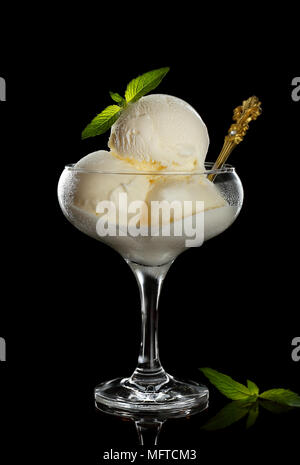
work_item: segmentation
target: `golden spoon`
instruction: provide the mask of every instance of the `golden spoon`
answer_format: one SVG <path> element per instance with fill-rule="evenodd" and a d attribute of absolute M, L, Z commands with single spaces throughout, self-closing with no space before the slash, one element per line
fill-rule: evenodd
<path fill-rule="evenodd" d="M 256 96 L 252 96 L 243 102 L 241 106 L 239 106 L 234 110 L 233 115 L 233 120 L 236 122 L 230 126 L 228 133 L 225 137 L 224 144 L 220 153 L 216 161 L 213 166 L 212 171 L 221 168 L 226 161 L 232 151 L 243 139 L 249 127 L 249 123 L 253 120 L 256 120 L 261 113 L 261 103 Z M 216 175 L 212 173 L 208 175 L 208 179 L 213 181 Z"/>

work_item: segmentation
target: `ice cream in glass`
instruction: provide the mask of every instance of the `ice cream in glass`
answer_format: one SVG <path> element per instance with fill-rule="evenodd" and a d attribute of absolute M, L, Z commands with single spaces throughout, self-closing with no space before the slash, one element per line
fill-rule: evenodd
<path fill-rule="evenodd" d="M 107 149 L 96 151 L 85 156 L 76 163 L 66 166 L 59 180 L 58 195 L 61 208 L 67 218 L 76 228 L 95 239 L 112 247 L 124 258 L 136 276 L 141 296 L 142 330 L 140 351 L 137 368 L 131 376 L 102 382 L 95 389 L 96 405 L 112 413 L 127 416 L 137 413 L 171 416 L 205 408 L 208 401 L 208 388 L 195 382 L 180 380 L 166 373 L 160 362 L 158 344 L 158 300 L 163 281 L 169 268 L 179 254 L 191 247 L 197 247 L 227 229 L 237 217 L 243 202 L 243 191 L 241 182 L 234 168 L 226 164 L 218 169 L 205 161 L 209 145 L 208 131 L 201 117 L 191 105 L 176 97 L 162 94 L 150 94 L 128 103 L 121 111 L 111 128 Z"/>

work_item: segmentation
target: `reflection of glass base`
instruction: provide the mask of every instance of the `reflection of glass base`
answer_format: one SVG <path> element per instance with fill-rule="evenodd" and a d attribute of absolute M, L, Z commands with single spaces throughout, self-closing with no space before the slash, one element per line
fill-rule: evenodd
<path fill-rule="evenodd" d="M 127 416 L 131 416 L 135 414 L 155 415 L 155 417 L 162 417 L 166 418 L 193 414 L 194 409 L 198 412 L 207 408 L 208 404 L 209 393 L 207 388 L 192 381 L 180 381 L 167 374 L 167 381 L 158 385 L 151 385 L 144 386 L 138 385 L 132 382 L 131 378 L 119 378 L 99 384 L 95 390 L 95 396 L 96 406 L 100 409 L 116 415 Z"/>

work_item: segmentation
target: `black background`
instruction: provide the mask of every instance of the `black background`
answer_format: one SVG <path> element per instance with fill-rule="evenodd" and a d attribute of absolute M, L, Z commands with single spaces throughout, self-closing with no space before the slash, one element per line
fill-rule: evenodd
<path fill-rule="evenodd" d="M 0 72 L 7 82 L 7 102 L 0 102 L 2 167 L 3 293 L 0 332 L 7 342 L 7 362 L 1 366 L 3 437 L 12 440 L 10 455 L 21 453 L 25 461 L 33 458 L 38 449 L 38 458 L 69 462 L 102 463 L 103 452 L 112 448 L 127 450 L 138 446 L 133 424 L 94 411 L 93 390 L 97 382 L 121 375 L 129 375 L 135 366 L 139 343 L 139 297 L 134 277 L 121 257 L 114 251 L 77 231 L 62 215 L 56 197 L 57 182 L 65 164 L 74 162 L 89 152 L 106 147 L 108 133 L 88 141 L 80 141 L 80 132 L 94 115 L 111 102 L 107 91 L 123 92 L 128 81 L 142 73 L 165 65 L 172 69 L 156 91 L 177 96 L 192 104 L 207 125 L 211 141 L 207 161 L 215 160 L 231 122 L 232 110 L 250 95 L 257 95 L 262 102 L 263 114 L 252 124 L 244 142 L 233 153 L 229 161 L 235 165 L 245 190 L 244 206 L 234 225 L 199 249 L 192 249 L 179 256 L 166 277 L 160 301 L 160 355 L 164 367 L 173 374 L 184 374 L 204 382 L 196 367 L 211 366 L 243 382 L 251 378 L 262 389 L 285 387 L 300 392 L 299 365 L 291 359 L 291 340 L 299 333 L 298 282 L 298 209 L 299 103 L 291 101 L 292 78 L 300 75 L 292 17 L 288 19 L 289 33 L 283 38 L 278 17 L 270 33 L 265 18 L 248 16 L 248 22 L 231 22 L 223 30 L 213 21 L 204 33 L 205 19 L 189 11 L 186 17 L 166 20 L 155 14 L 152 25 L 142 17 L 137 28 L 129 18 L 103 12 L 94 16 L 92 11 L 75 22 L 73 16 L 51 15 L 47 9 L 33 31 L 27 22 L 24 29 L 12 28 L 5 37 Z M 300 413 L 293 411 L 278 416 L 262 411 L 253 427 L 246 431 L 244 420 L 224 431 L 209 434 L 200 431 L 200 425 L 227 403 L 224 398 L 211 388 L 211 405 L 207 412 L 186 420 L 172 420 L 164 425 L 160 438 L 161 447 L 198 449 L 201 460 L 241 460 L 262 458 L 266 460 L 295 460 Z"/>

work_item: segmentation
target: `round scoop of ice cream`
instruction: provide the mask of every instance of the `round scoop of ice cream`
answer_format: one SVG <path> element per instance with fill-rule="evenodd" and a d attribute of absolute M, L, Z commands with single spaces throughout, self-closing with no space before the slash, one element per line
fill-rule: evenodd
<path fill-rule="evenodd" d="M 146 200 L 150 206 L 153 201 L 160 202 L 167 202 L 172 205 L 175 201 L 174 210 L 171 208 L 171 219 L 175 221 L 186 215 L 200 213 L 198 212 L 222 207 L 226 205 L 227 203 L 215 187 L 212 182 L 208 180 L 205 176 L 200 175 L 192 176 L 171 175 L 169 176 L 162 176 L 154 183 L 150 192 L 149 190 Z M 192 209 L 189 213 L 186 213 L 184 207 L 185 202 L 190 202 Z M 176 204 L 178 208 L 176 210 Z"/>
<path fill-rule="evenodd" d="M 97 205 L 104 200 L 111 200 L 119 209 L 119 194 L 126 193 L 129 203 L 136 200 L 144 201 L 149 189 L 149 182 L 148 177 L 131 174 L 132 170 L 132 166 L 124 161 L 116 158 L 109 152 L 100 149 L 99 151 L 91 153 L 84 157 L 75 164 L 74 168 L 84 170 L 88 172 L 77 172 L 73 184 L 73 201 L 75 206 L 93 214 L 97 214 Z M 130 173 L 126 174 L 127 170 Z"/>
<path fill-rule="evenodd" d="M 130 104 L 122 111 L 120 116 L 112 127 L 108 145 L 114 154 L 133 164 L 144 162 L 149 168 L 188 171 L 196 169 L 204 170 L 204 163 L 209 144 L 208 130 L 200 116 L 191 105 L 176 97 L 160 94 L 152 94 L 141 98 L 137 102 Z"/>

